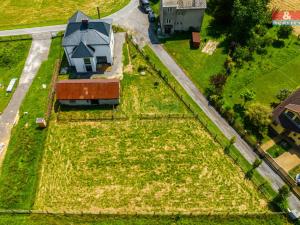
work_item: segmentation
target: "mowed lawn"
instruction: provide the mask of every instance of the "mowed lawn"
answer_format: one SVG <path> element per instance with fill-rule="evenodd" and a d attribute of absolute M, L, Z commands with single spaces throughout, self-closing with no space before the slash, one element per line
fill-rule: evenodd
<path fill-rule="evenodd" d="M 79 210 L 97 211 L 102 210 L 121 213 L 130 212 L 227 212 L 259 212 L 267 210 L 266 203 L 251 182 L 245 179 L 240 169 L 225 155 L 222 150 L 198 122 L 192 119 L 184 119 L 182 120 L 136 120 L 88 123 L 52 123 L 48 136 L 42 169 L 39 189 L 34 208 L 50 210 Z"/>
<path fill-rule="evenodd" d="M 62 24 L 66 23 L 69 17 L 77 10 L 81 10 L 90 16 L 97 17 L 97 7 L 99 7 L 101 12 L 101 17 L 106 16 L 112 13 L 117 11 L 126 5 L 131 0 L 23 0 L 19 1 L 13 0 L 2 0 L 0 3 L 0 29 L 11 29 L 21 27 L 46 26 L 47 25 Z"/>
<path fill-rule="evenodd" d="M 4 41 L 2 37 L 0 40 L 0 114 L 4 111 L 12 96 L 14 91 L 16 88 L 24 66 L 31 44 L 31 40 L 9 41 Z M 7 93 L 6 90 L 12 78 L 16 78 L 18 79 L 15 85 L 12 93 Z M 9 39 L 8 37 L 4 39 Z"/>

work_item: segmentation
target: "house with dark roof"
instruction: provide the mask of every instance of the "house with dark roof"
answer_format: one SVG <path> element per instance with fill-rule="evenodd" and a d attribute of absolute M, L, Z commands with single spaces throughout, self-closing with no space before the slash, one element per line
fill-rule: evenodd
<path fill-rule="evenodd" d="M 77 73 L 96 72 L 99 67 L 104 64 L 113 64 L 114 40 L 114 35 L 112 27 L 112 19 L 93 19 L 78 10 L 69 20 L 62 42 L 67 59 L 70 66 L 75 66 Z"/>
<path fill-rule="evenodd" d="M 160 18 L 161 32 L 164 34 L 171 34 L 175 32 L 187 31 L 191 30 L 196 31 L 200 31 L 205 11 L 206 7 L 207 7 L 206 0 L 161 0 L 160 5 Z"/>
<path fill-rule="evenodd" d="M 116 79 L 75 79 L 71 80 L 61 80 L 56 83 L 56 98 L 59 103 L 63 105 L 76 106 L 102 105 L 118 105 L 120 102 L 120 80 Z"/>
<path fill-rule="evenodd" d="M 287 135 L 296 145 L 300 146 L 300 89 L 298 89 L 285 100 L 278 106 L 274 109 L 272 116 L 273 116 L 273 122 L 271 126 L 275 131 L 279 134 Z"/>

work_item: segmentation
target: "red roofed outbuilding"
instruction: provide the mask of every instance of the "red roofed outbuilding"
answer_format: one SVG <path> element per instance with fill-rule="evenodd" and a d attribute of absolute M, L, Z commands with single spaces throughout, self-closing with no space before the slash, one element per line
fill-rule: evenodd
<path fill-rule="evenodd" d="M 118 105 L 120 102 L 120 81 L 117 79 L 76 79 L 72 80 L 64 80 L 56 82 L 56 98 L 61 104 L 66 105 Z"/>

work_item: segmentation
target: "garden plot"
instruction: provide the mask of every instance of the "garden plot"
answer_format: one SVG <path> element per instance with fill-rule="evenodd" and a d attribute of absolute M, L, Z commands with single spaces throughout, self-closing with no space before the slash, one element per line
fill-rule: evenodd
<path fill-rule="evenodd" d="M 196 120 L 191 119 L 175 120 L 163 120 L 132 120 L 113 122 L 107 121 L 100 123 L 52 123 L 48 134 L 39 187 L 34 208 L 48 210 L 104 211 L 113 213 L 156 212 L 260 212 L 267 210 L 265 202 L 251 182 L 244 179 L 244 175 L 236 165 L 225 155 L 220 147 Z"/>

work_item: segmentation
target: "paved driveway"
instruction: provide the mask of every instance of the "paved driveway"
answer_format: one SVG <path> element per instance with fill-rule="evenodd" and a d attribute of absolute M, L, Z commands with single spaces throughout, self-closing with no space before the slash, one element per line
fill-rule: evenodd
<path fill-rule="evenodd" d="M 0 153 L 0 162 L 5 154 L 6 147 L 9 141 L 11 130 L 13 126 L 16 122 L 18 118 L 19 109 L 24 98 L 27 92 L 30 87 L 33 80 L 40 67 L 41 63 L 48 58 L 48 54 L 51 42 L 51 35 L 48 33 L 44 33 L 46 34 L 33 35 L 33 39 L 30 51 L 28 56 L 22 73 L 20 78 L 19 85 L 14 93 L 10 102 L 0 117 L 0 143 L 4 143 L 5 146 Z"/>

